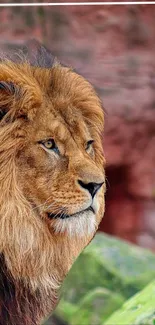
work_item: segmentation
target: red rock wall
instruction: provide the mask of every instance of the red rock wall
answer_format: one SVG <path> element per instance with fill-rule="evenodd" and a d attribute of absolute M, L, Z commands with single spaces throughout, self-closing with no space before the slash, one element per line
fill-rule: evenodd
<path fill-rule="evenodd" d="M 107 179 L 108 179 L 106 200 L 107 200 L 105 217 L 101 225 L 100 229 L 137 243 L 143 246 L 155 249 L 155 58 L 154 54 L 155 24 L 155 5 L 142 5 L 140 6 L 78 6 L 49 8 L 45 7 L 6 9 L 0 9 L 0 16 L 1 22 L 0 29 L 1 37 L 0 42 L 1 50 L 19 47 L 31 37 L 37 38 L 44 42 L 63 63 L 71 65 L 80 73 L 86 77 L 95 87 L 103 101 L 105 112 L 105 130 L 103 139 L 104 149 L 107 161 Z"/>

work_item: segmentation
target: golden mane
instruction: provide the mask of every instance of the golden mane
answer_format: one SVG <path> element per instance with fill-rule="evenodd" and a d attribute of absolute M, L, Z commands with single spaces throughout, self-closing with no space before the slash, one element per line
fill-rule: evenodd
<path fill-rule="evenodd" d="M 66 229 L 68 220 L 55 219 L 48 221 L 44 210 L 42 214 L 39 209 L 41 205 L 34 205 L 35 200 L 42 200 L 45 193 L 38 199 L 37 193 L 34 200 L 33 193 L 33 183 L 30 188 L 28 177 L 30 172 L 38 175 L 33 164 L 37 159 L 38 155 L 34 156 L 34 151 L 38 149 L 39 157 L 38 164 L 42 161 L 42 166 L 51 173 L 49 161 L 40 147 L 34 147 L 33 154 L 28 156 L 27 136 L 32 134 L 29 130 L 33 129 L 39 114 L 43 114 L 41 107 L 45 107 L 45 114 L 47 114 L 46 106 L 53 105 L 52 114 L 57 117 L 55 112 L 59 112 L 59 120 L 63 121 L 61 131 L 65 128 L 71 129 L 72 125 L 75 131 L 83 133 L 84 124 L 77 123 L 77 119 L 86 124 L 94 141 L 95 160 L 90 163 L 88 157 L 84 158 L 92 171 L 92 166 L 96 168 L 94 176 L 86 176 L 91 178 L 90 182 L 97 182 L 103 179 L 104 171 L 104 160 L 102 151 L 101 134 L 103 127 L 103 113 L 100 102 L 91 85 L 83 78 L 70 69 L 55 63 L 51 68 L 47 67 L 32 66 L 27 60 L 19 63 L 15 63 L 9 60 L 1 60 L 0 65 L 0 105 L 1 109 L 0 136 L 0 182 L 1 186 L 0 201 L 0 268 L 1 278 L 6 284 L 6 291 L 0 288 L 0 324 L 17 324 L 28 325 L 39 324 L 42 318 L 53 309 L 56 304 L 58 289 L 76 257 L 92 238 L 102 217 L 104 209 L 104 189 L 100 194 L 99 199 L 102 203 L 96 217 L 93 232 L 82 235 L 79 241 L 79 235 L 69 236 Z M 57 228 L 64 222 L 64 231 L 54 231 L 54 225 L 59 222 Z M 66 142 L 73 141 L 69 132 L 65 129 Z M 71 193 L 70 198 L 66 199 L 68 212 L 70 208 Z M 77 197 L 85 194 L 76 188 Z M 44 173 L 36 188 L 43 182 Z M 80 217 L 78 222 L 84 223 L 84 217 Z M 55 126 L 55 130 L 60 133 L 60 127 Z M 81 176 L 84 167 L 80 167 Z M 63 183 L 63 175 L 59 181 Z M 45 126 L 49 123 L 47 119 Z M 41 117 L 39 121 L 45 119 Z M 74 223 L 70 227 L 73 229 Z M 73 172 L 75 176 L 75 167 Z M 72 184 L 73 178 L 71 173 Z M 84 227 L 88 228 L 88 224 Z"/>

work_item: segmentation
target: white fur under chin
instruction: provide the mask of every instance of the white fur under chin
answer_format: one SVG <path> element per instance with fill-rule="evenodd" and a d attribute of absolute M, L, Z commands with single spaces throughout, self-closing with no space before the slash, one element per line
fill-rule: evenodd
<path fill-rule="evenodd" d="M 95 214 L 90 211 L 86 212 L 84 212 L 65 219 L 59 219 L 55 220 L 53 227 L 56 233 L 64 233 L 66 230 L 69 236 L 73 236 L 77 235 L 83 237 L 81 236 L 89 235 L 93 234 L 95 232 L 97 223 L 96 222 Z"/>

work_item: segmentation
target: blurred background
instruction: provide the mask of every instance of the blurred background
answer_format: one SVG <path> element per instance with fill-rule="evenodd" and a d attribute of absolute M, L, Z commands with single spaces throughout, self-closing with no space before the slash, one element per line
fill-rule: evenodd
<path fill-rule="evenodd" d="M 53 55 L 57 56 L 62 63 L 73 67 L 93 84 L 102 100 L 105 113 L 105 128 L 103 138 L 103 143 L 107 164 L 106 172 L 107 178 L 106 209 L 105 216 L 100 226 L 100 230 L 150 249 L 155 250 L 155 54 L 155 5 L 97 6 L 89 6 L 51 7 L 28 7 L 0 8 L 0 52 L 21 49 L 26 42 L 33 38 L 39 40 L 50 49 Z"/>

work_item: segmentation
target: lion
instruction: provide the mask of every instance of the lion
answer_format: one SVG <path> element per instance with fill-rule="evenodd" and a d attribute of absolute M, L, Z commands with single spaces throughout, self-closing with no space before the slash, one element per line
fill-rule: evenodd
<path fill-rule="evenodd" d="M 41 59 L 32 64 L 26 57 L 18 62 L 3 58 L 0 63 L 0 182 L 1 186 L 0 197 L 0 325 L 38 325 L 54 309 L 58 302 L 59 290 L 64 279 L 76 258 L 93 238 L 104 213 L 105 175 L 105 161 L 103 153 L 101 136 L 104 124 L 104 116 L 101 102 L 91 84 L 72 69 L 52 60 L 46 59 L 46 50 L 42 47 L 40 53 Z"/>

